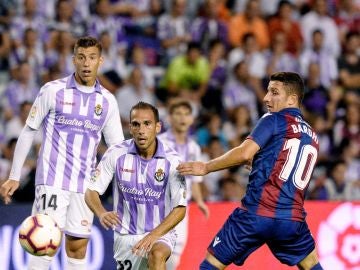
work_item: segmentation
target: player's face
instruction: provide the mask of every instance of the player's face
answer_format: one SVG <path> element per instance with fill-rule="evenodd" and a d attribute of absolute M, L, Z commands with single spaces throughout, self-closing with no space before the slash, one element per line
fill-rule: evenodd
<path fill-rule="evenodd" d="M 104 61 L 100 54 L 98 47 L 89 47 L 87 48 L 79 47 L 76 51 L 73 57 L 73 63 L 75 67 L 76 73 L 75 75 L 76 81 L 82 85 L 89 86 L 93 86 L 95 82 L 97 74 L 97 71 L 100 65 Z"/>
<path fill-rule="evenodd" d="M 139 150 L 141 155 L 147 158 L 152 156 L 155 152 L 156 148 L 156 135 L 160 132 L 161 128 L 160 122 L 156 122 L 154 114 L 152 110 L 148 109 L 136 109 L 131 112 L 130 123 L 130 133 L 133 137 L 136 145 Z"/>
<path fill-rule="evenodd" d="M 180 106 L 180 107 L 175 108 L 170 116 L 170 122 L 172 127 L 175 132 L 184 133 L 182 132 L 187 132 L 190 127 L 193 123 L 194 120 L 191 112 L 188 108 L 184 106 Z"/>
<path fill-rule="evenodd" d="M 269 112 L 277 112 L 281 110 L 286 108 L 293 107 L 294 96 L 289 96 L 286 91 L 283 83 L 278 81 L 270 81 L 268 86 L 268 90 L 266 95 L 263 100 Z"/>

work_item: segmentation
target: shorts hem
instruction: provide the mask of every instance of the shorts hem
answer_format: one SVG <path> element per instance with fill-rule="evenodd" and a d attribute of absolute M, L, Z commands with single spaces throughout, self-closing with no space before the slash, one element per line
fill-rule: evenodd
<path fill-rule="evenodd" d="M 63 231 L 64 234 L 67 235 L 74 237 L 81 238 L 90 238 L 90 233 L 88 234 L 83 234 L 75 233 L 67 231 Z"/>

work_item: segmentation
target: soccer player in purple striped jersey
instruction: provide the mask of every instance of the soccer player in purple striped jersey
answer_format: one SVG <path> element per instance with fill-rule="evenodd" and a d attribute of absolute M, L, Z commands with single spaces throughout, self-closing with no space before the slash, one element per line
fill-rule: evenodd
<path fill-rule="evenodd" d="M 109 148 L 100 162 L 85 195 L 86 202 L 106 229 L 113 228 L 114 232 L 114 258 L 117 264 L 117 269 L 137 269 L 166 270 L 166 261 L 170 256 L 175 244 L 176 236 L 174 228 L 185 216 L 187 202 L 186 195 L 186 185 L 184 177 L 179 174 L 176 169 L 180 162 L 180 157 L 177 152 L 156 138 L 161 129 L 158 110 L 150 104 L 144 102 L 140 102 L 133 106 L 130 112 L 130 133 L 134 138 Z M 103 206 L 100 200 L 99 194 L 103 194 L 113 179 L 114 193 L 114 211 L 107 211 Z"/>
<path fill-rule="evenodd" d="M 70 76 L 57 80 L 48 82 L 41 88 L 29 114 L 25 125 L 18 139 L 9 178 L 0 188 L 0 194 L 6 204 L 10 203 L 12 194 L 18 189 L 21 170 L 37 131 L 41 129 L 43 139 L 38 159 L 35 183 L 35 198 L 32 213 L 46 213 L 55 219 L 65 234 L 67 261 L 67 270 L 81 270 L 86 269 L 85 254 L 93 220 L 93 214 L 86 204 L 84 198 L 84 194 L 96 164 L 96 154 L 102 133 L 108 146 L 121 142 L 124 138 L 118 108 L 115 97 L 107 90 L 101 86 L 96 78 L 98 69 L 103 61 L 101 54 L 101 44 L 95 39 L 91 37 L 84 37 L 77 40 L 74 49 L 73 63 L 76 71 Z M 28 265 L 28 269 L 49 269 L 52 258 L 47 256 L 39 257 L 31 256 Z"/>
<path fill-rule="evenodd" d="M 278 260 L 287 265 L 297 265 L 300 270 L 317 270 L 322 269 L 318 259 L 315 247 L 315 242 L 309 230 L 305 219 L 306 213 L 303 207 L 305 196 L 318 155 L 319 145 L 317 135 L 303 118 L 300 108 L 304 92 L 304 83 L 298 74 L 290 72 L 279 72 L 271 75 L 270 80 L 264 102 L 268 109 L 268 113 L 261 118 L 249 136 L 238 146 L 219 157 L 205 163 L 200 161 L 183 163 L 178 166 L 178 171 L 184 175 L 201 175 L 238 165 L 252 163 L 252 168 L 246 193 L 239 206 L 229 217 L 209 246 L 205 260 L 200 264 L 200 269 L 224 269 L 230 264 L 242 265 L 248 256 L 262 245 L 267 244 L 271 251 Z"/>
<path fill-rule="evenodd" d="M 175 98 L 176 99 L 171 100 L 168 108 L 170 127 L 167 131 L 158 136 L 161 140 L 177 151 L 181 157 L 183 161 L 198 160 L 201 158 L 201 147 L 190 137 L 189 130 L 194 121 L 191 104 L 187 100 Z M 186 244 L 188 233 L 188 215 L 186 215 L 184 219 L 176 226 L 176 231 L 178 235 L 175 248 L 171 256 L 167 262 L 167 270 L 175 270 L 180 262 L 181 255 Z M 206 218 L 209 216 L 209 211 L 207 206 L 204 202 L 201 191 L 200 183 L 203 177 L 201 176 L 186 176 L 187 193 L 188 202 L 192 197 Z"/>

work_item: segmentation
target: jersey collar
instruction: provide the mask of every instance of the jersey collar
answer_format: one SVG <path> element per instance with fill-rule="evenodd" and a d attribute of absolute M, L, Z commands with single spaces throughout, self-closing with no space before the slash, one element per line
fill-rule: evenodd
<path fill-rule="evenodd" d="M 67 81 L 66 86 L 67 89 L 72 88 L 78 89 L 76 88 L 75 77 L 75 73 L 72 74 L 72 75 L 68 77 Z M 96 79 L 95 84 L 95 92 L 101 93 L 101 86 L 98 80 L 99 79 Z"/>
<path fill-rule="evenodd" d="M 156 138 L 157 142 L 157 148 L 155 153 L 153 157 L 154 158 L 165 158 L 165 152 L 164 147 L 161 141 Z M 138 155 L 138 152 L 135 143 L 133 139 L 131 139 L 130 145 L 128 149 L 128 153 L 131 154 Z"/>

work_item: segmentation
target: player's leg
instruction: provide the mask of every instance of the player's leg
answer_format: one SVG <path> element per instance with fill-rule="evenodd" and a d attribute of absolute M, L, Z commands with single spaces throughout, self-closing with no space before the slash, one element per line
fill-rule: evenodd
<path fill-rule="evenodd" d="M 167 270 L 176 270 L 180 262 L 181 256 L 185 247 L 188 235 L 188 214 L 186 214 L 184 219 L 175 227 L 175 230 L 177 235 L 175 247 L 170 257 L 166 263 Z"/>
<path fill-rule="evenodd" d="M 226 265 L 222 264 L 221 262 L 208 252 L 207 252 L 205 260 L 201 263 L 199 269 L 202 270 L 221 270 L 226 268 Z"/>
<path fill-rule="evenodd" d="M 266 224 L 259 223 L 259 217 L 244 210 L 239 208 L 236 208 L 226 221 L 223 226 L 213 239 L 208 248 L 208 253 L 205 259 L 200 265 L 200 269 L 223 269 L 229 264 L 234 263 L 237 265 L 242 265 L 248 256 L 257 249 L 264 244 L 264 240 L 259 237 L 259 232 Z"/>
<path fill-rule="evenodd" d="M 304 258 L 301 262 L 297 264 L 298 268 L 302 270 L 321 270 L 323 269 L 320 264 L 318 259 L 316 249 L 314 249 L 311 253 Z"/>
<path fill-rule="evenodd" d="M 176 230 L 172 230 L 157 240 L 152 247 L 148 254 L 148 268 L 151 270 L 163 270 L 167 269 L 166 266 L 166 262 L 172 254 L 173 250 L 174 251 L 177 235 L 175 231 Z"/>
<path fill-rule="evenodd" d="M 47 214 L 53 218 L 57 223 L 62 230 L 65 227 L 66 213 L 69 202 L 69 197 L 62 191 L 52 187 L 43 185 L 39 185 L 35 187 L 35 198 L 32 210 L 32 215 L 39 213 Z M 35 256 L 29 255 L 28 270 L 48 270 L 52 261 L 53 257 L 47 256 Z"/>
<path fill-rule="evenodd" d="M 287 220 L 274 220 L 271 240 L 267 244 L 274 255 L 283 263 L 291 266 L 296 265 L 302 270 L 317 270 L 322 269 L 316 254 L 315 242 L 308 227 L 306 222 L 302 222 Z"/>
<path fill-rule="evenodd" d="M 171 251 L 170 247 L 166 244 L 162 242 L 156 242 L 153 246 L 149 252 L 148 257 L 148 266 L 149 270 L 166 270 L 166 263 L 167 259 L 171 256 Z"/>
<path fill-rule="evenodd" d="M 83 194 L 73 192 L 69 192 L 70 194 L 70 203 L 68 207 L 67 217 L 64 232 L 66 235 L 65 241 L 65 245 L 67 257 L 67 270 L 86 270 L 86 253 L 88 241 L 89 237 L 90 239 L 91 228 L 93 221 L 93 214 L 86 204 L 84 198 Z"/>
<path fill-rule="evenodd" d="M 115 230 L 114 237 L 114 257 L 116 264 L 116 269 L 120 270 L 125 269 L 147 270 L 147 260 L 145 252 L 142 256 L 138 256 L 132 252 L 132 247 L 145 236 L 143 235 L 126 235 L 120 234 Z"/>

